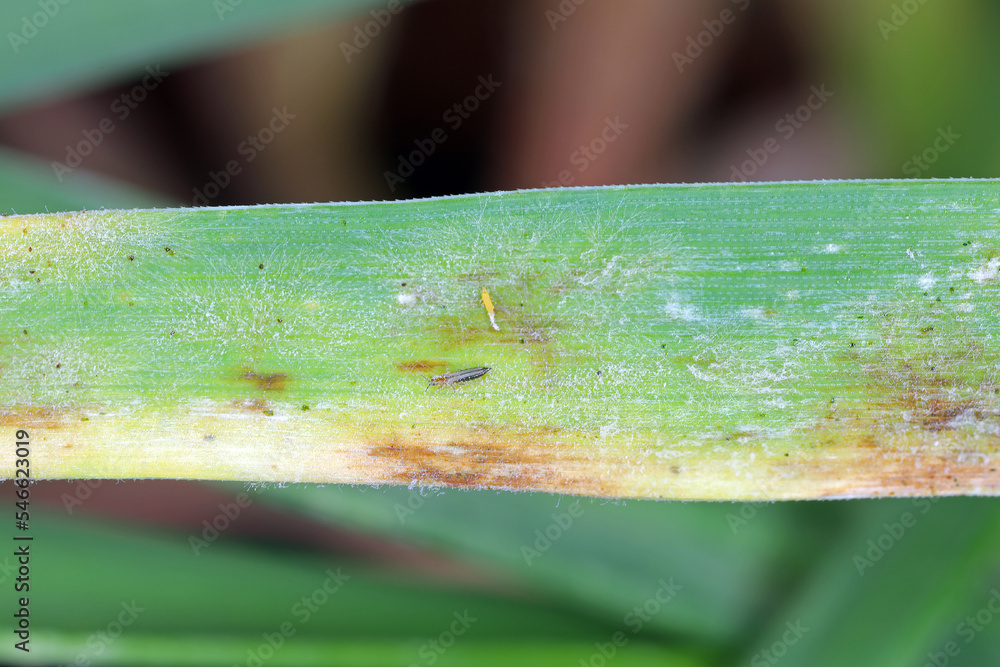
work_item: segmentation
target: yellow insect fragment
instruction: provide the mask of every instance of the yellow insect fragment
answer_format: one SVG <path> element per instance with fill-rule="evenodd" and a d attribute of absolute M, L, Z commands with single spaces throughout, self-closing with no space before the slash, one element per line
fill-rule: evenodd
<path fill-rule="evenodd" d="M 494 330 L 499 331 L 498 325 L 496 324 L 494 307 L 488 291 L 489 290 L 483 289 L 481 294 L 483 303 L 486 309 L 492 326 Z"/>

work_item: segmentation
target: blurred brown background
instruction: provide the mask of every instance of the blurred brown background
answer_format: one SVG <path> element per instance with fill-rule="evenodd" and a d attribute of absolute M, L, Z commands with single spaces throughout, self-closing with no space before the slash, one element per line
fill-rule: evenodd
<path fill-rule="evenodd" d="M 176 204 L 243 204 L 400 198 L 561 185 L 906 176 L 897 168 L 887 168 L 868 151 L 879 120 L 856 102 L 865 85 L 845 86 L 850 60 L 837 63 L 839 28 L 831 17 L 859 11 L 783 0 L 715 0 L 704 2 L 493 0 L 471 3 L 444 0 L 407 3 L 397 15 L 381 8 L 337 24 L 323 25 L 187 68 L 163 67 L 168 74 L 126 112 L 118 99 L 143 82 L 141 78 L 79 97 L 53 100 L 0 120 L 0 142 L 52 161 L 64 161 L 84 131 L 110 116 L 116 125 L 81 163 L 83 167 L 163 194 Z M 245 142 L 267 128 L 275 111 L 287 110 L 287 125 L 255 144 Z M 874 23 L 863 26 L 869 41 L 884 41 Z M 218 176 L 232 160 L 239 168 L 230 180 Z M 811 98 L 814 89 L 830 91 L 831 97 Z"/>

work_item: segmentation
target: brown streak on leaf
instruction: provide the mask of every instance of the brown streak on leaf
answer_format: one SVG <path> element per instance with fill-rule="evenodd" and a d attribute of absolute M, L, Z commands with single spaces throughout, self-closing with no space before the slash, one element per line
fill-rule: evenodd
<path fill-rule="evenodd" d="M 79 418 L 80 408 L 70 411 L 57 409 L 51 406 L 35 407 L 0 408 L 0 425 L 12 428 L 45 429 L 59 429 L 65 426 L 67 417 Z"/>
<path fill-rule="evenodd" d="M 257 399 L 237 400 L 230 401 L 230 405 L 242 412 L 247 412 L 255 414 L 262 414 L 266 411 L 271 409 L 268 404 L 264 399 L 256 398 Z"/>
<path fill-rule="evenodd" d="M 966 494 L 973 492 L 996 494 L 1000 489 L 1000 465 L 986 463 L 991 457 L 977 452 L 964 452 L 951 455 L 929 455 L 881 451 L 877 449 L 855 450 L 851 463 L 852 470 L 844 467 L 843 462 L 813 462 L 810 477 L 831 480 L 840 479 L 840 483 L 827 486 L 824 493 L 815 497 L 848 497 L 931 496 Z"/>
<path fill-rule="evenodd" d="M 239 379 L 254 384 L 257 389 L 266 392 L 282 392 L 286 390 L 289 382 L 289 374 L 281 373 L 262 374 L 252 370 L 248 369 L 241 375 Z"/>
<path fill-rule="evenodd" d="M 409 373 L 425 373 L 430 372 L 436 369 L 447 367 L 447 362 L 442 360 L 413 360 L 415 361 L 401 362 L 396 363 L 396 367 L 400 372 Z"/>
<path fill-rule="evenodd" d="M 602 469 L 601 464 L 571 448 L 546 446 L 543 441 L 547 435 L 546 431 L 501 434 L 492 429 L 484 428 L 441 442 L 405 441 L 397 436 L 391 436 L 382 441 L 370 442 L 367 454 L 377 464 L 380 481 L 393 484 L 471 488 L 489 488 L 526 491 L 558 491 L 562 493 L 612 493 L 607 482 L 594 476 L 592 471 Z M 605 462 L 604 470 L 615 468 L 614 462 Z"/>

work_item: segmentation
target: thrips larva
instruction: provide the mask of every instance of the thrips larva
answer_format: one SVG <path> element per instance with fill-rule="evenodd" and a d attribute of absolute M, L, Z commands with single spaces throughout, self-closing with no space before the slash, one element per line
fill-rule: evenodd
<path fill-rule="evenodd" d="M 450 386 L 462 382 L 473 380 L 482 377 L 490 371 L 492 367 L 477 367 L 475 368 L 465 369 L 440 375 L 435 375 L 431 377 L 429 385 L 442 386 Z"/>
<path fill-rule="evenodd" d="M 483 289 L 481 295 L 481 299 L 487 311 L 492 328 L 497 331 L 500 330 L 496 322 L 494 307 L 488 291 L 489 290 Z"/>

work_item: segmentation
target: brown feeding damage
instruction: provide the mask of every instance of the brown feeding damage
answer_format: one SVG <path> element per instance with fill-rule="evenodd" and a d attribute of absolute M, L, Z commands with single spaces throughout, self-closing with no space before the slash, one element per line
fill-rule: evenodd
<path fill-rule="evenodd" d="M 984 427 L 983 432 L 987 434 L 999 426 L 1000 408 L 997 403 L 995 382 L 989 376 L 963 377 L 959 372 L 945 373 L 937 371 L 935 366 L 928 364 L 926 370 L 918 371 L 909 363 L 904 363 L 892 373 L 873 372 L 869 367 L 869 373 L 875 380 L 871 386 L 877 397 L 872 399 L 872 404 L 880 414 L 880 420 L 902 421 L 917 425 L 931 432 L 950 430 L 978 423 Z M 952 360 L 936 363 L 954 367 Z"/>
<path fill-rule="evenodd" d="M 80 422 L 86 422 L 90 420 L 86 415 L 99 415 L 103 417 L 108 411 L 108 407 L 95 403 L 78 403 L 73 405 L 59 406 L 48 405 L 42 406 L 0 406 L 0 427 L 8 427 L 14 429 L 23 428 L 40 431 L 53 431 L 70 432 L 79 426 Z"/>
<path fill-rule="evenodd" d="M 231 401 L 230 405 L 238 411 L 254 414 L 263 414 L 267 416 L 273 415 L 273 410 L 265 400 L 257 398 L 258 399 L 236 400 Z"/>
<path fill-rule="evenodd" d="M 398 371 L 405 373 L 426 373 L 436 369 L 447 367 L 447 362 L 442 360 L 414 360 L 412 361 L 395 363 Z"/>
<path fill-rule="evenodd" d="M 986 415 L 982 408 L 976 401 L 966 400 L 956 402 L 943 397 L 935 397 L 927 400 L 924 404 L 924 411 L 920 416 L 921 424 L 930 431 L 937 431 L 954 428 L 958 419 L 963 417 L 980 423 Z"/>
<path fill-rule="evenodd" d="M 432 442 L 423 441 L 419 436 L 409 442 L 395 436 L 370 444 L 367 454 L 379 470 L 373 472 L 382 483 L 469 488 L 491 488 L 522 491 L 559 489 L 567 493 L 603 495 L 615 492 L 607 480 L 594 477 L 595 464 L 591 456 L 563 444 L 558 447 L 545 445 L 549 432 L 506 434 L 499 441 L 493 429 L 483 429 L 481 433 L 466 434 L 460 439 Z"/>
<path fill-rule="evenodd" d="M 948 455 L 889 452 L 870 449 L 866 452 L 858 450 L 839 462 L 811 462 L 806 465 L 811 469 L 808 477 L 817 489 L 823 487 L 823 493 L 811 497 L 876 497 L 899 496 L 930 496 L 975 493 L 996 493 L 1000 486 L 1000 467 L 990 464 L 991 456 L 980 452 L 958 452 Z"/>
<path fill-rule="evenodd" d="M 246 370 L 238 379 L 251 383 L 258 389 L 265 392 L 282 392 L 286 390 L 289 382 L 289 374 L 281 373 L 262 374 L 252 370 Z"/>

